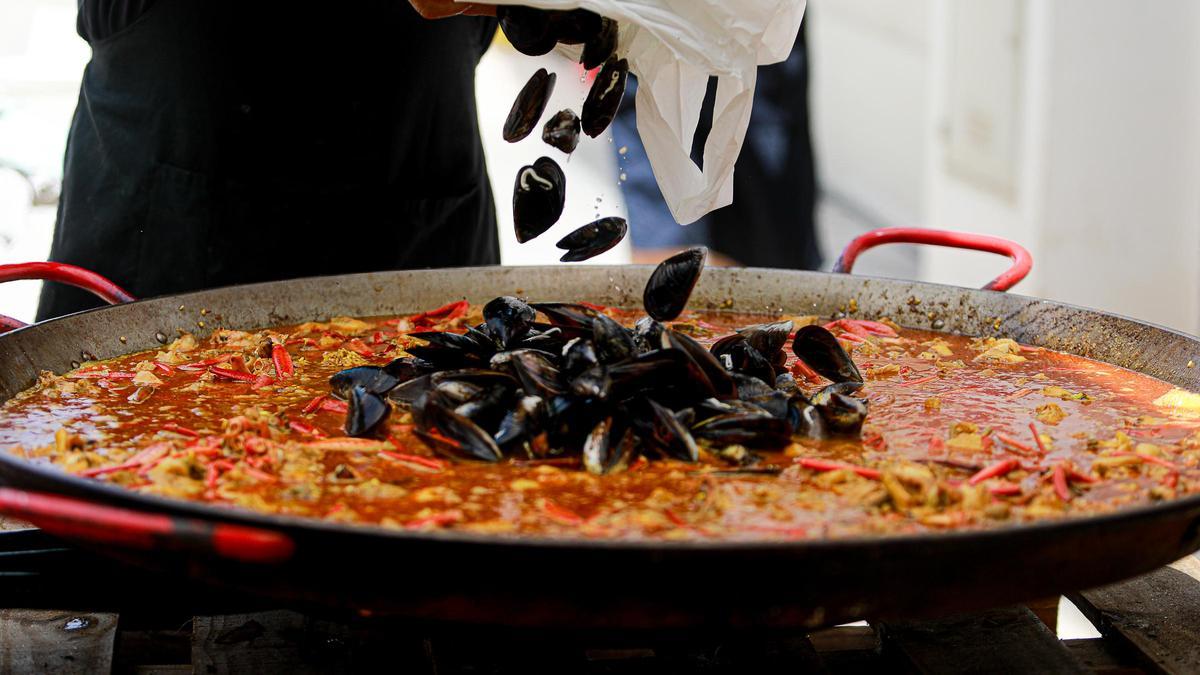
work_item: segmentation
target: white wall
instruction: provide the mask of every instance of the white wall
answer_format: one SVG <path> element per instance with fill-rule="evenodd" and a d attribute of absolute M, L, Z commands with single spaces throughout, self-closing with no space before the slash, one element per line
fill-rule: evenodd
<path fill-rule="evenodd" d="M 1109 310 L 1195 332 L 1200 328 L 1200 6 L 1190 0 L 1053 0 L 923 0 L 914 4 L 871 0 L 815 0 L 810 4 L 818 162 L 825 188 L 881 224 L 915 224 L 998 234 L 1021 242 L 1035 254 L 1034 274 L 1015 291 Z M 978 254 L 924 248 L 920 255 L 920 279 L 978 286 L 1004 268 L 1005 260 Z"/>

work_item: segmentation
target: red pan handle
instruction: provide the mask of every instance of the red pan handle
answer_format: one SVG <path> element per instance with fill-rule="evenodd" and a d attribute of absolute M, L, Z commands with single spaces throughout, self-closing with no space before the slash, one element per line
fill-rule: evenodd
<path fill-rule="evenodd" d="M 833 267 L 833 272 L 850 273 L 856 259 L 864 251 L 879 245 L 889 243 L 910 243 L 936 245 L 995 253 L 1005 255 L 1012 259 L 1013 266 L 984 286 L 984 290 L 1006 291 L 1026 277 L 1032 266 L 1032 257 L 1028 250 L 1015 242 L 994 236 L 918 228 L 895 227 L 875 229 L 850 241 Z"/>
<path fill-rule="evenodd" d="M 74 265 L 52 262 L 31 262 L 0 265 L 0 283 L 18 280 L 39 280 L 60 282 L 86 290 L 111 304 L 132 302 L 136 299 L 117 284 L 94 272 Z M 24 327 L 25 323 L 7 316 L 0 315 L 0 333 Z"/>
<path fill-rule="evenodd" d="M 98 504 L 62 496 L 0 488 L 0 512 L 32 523 L 48 533 L 91 543 L 144 550 L 167 550 L 202 554 L 239 562 L 270 564 L 283 562 L 291 558 L 295 548 L 294 542 L 284 533 L 230 524 L 212 523 L 201 520 L 148 513 Z"/>

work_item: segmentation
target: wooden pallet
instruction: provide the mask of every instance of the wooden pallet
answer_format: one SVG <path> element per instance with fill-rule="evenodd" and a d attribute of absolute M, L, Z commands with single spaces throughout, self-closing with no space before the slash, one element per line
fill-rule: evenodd
<path fill-rule="evenodd" d="M 1102 634 L 1102 638 L 1059 641 L 1051 626 L 1057 603 L 1011 607 L 929 621 L 898 621 L 834 628 L 803 636 L 701 636 L 611 637 L 505 631 L 500 628 L 440 628 L 431 630 L 379 620 L 332 621 L 286 610 L 197 616 L 176 625 L 153 625 L 134 615 L 60 610 L 0 609 L 0 672 L 117 673 L 320 673 L 377 670 L 445 675 L 473 673 L 652 673 L 681 672 L 726 673 L 869 672 L 966 673 L 1200 673 L 1200 562 L 1191 557 L 1143 577 L 1069 596 Z"/>

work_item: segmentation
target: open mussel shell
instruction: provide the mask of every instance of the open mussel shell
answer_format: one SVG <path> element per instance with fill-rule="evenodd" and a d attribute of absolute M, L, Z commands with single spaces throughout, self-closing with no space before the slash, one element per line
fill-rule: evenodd
<path fill-rule="evenodd" d="M 856 437 L 861 436 L 861 429 L 867 415 L 868 409 L 866 401 L 841 393 L 832 393 L 821 403 L 814 402 L 817 411 L 823 420 L 826 433 L 831 436 Z"/>
<path fill-rule="evenodd" d="M 691 432 L 695 437 L 724 445 L 734 444 L 760 448 L 779 448 L 791 443 L 792 425 L 784 418 L 763 414 L 735 412 L 708 418 L 692 427 Z"/>
<path fill-rule="evenodd" d="M 769 359 L 776 353 L 781 351 L 785 346 L 794 326 L 794 322 L 790 320 L 784 320 L 775 322 L 750 326 L 739 329 L 737 333 L 745 337 L 748 344 Z"/>
<path fill-rule="evenodd" d="M 556 74 L 548 72 L 544 67 L 535 72 L 520 91 L 512 106 L 503 128 L 503 139 L 511 143 L 519 141 L 528 136 L 537 125 L 554 90 L 556 79 Z"/>
<path fill-rule="evenodd" d="M 586 41 L 580 60 L 586 70 L 590 70 L 599 66 L 605 62 L 615 53 L 618 42 L 618 23 L 602 16 L 600 30 Z"/>
<path fill-rule="evenodd" d="M 561 381 L 560 373 L 551 357 L 541 352 L 533 350 L 520 350 L 512 353 L 510 364 L 511 368 L 519 379 L 526 393 L 533 394 L 548 398 L 563 394 L 565 389 Z"/>
<path fill-rule="evenodd" d="M 661 322 L 674 320 L 685 308 L 692 292 L 703 270 L 707 254 L 706 247 L 695 247 L 676 254 L 661 262 L 655 269 L 646 284 L 643 295 L 644 310 L 654 319 Z"/>
<path fill-rule="evenodd" d="M 501 460 L 503 455 L 492 436 L 466 417 L 445 406 L 438 396 L 427 396 L 420 402 L 421 414 L 413 417 L 418 426 L 414 431 L 418 437 L 438 453 L 457 459 L 467 459 L 493 462 Z"/>
<path fill-rule="evenodd" d="M 629 65 L 625 59 L 609 58 L 597 75 L 583 105 L 581 119 L 582 130 L 594 139 L 606 130 L 617 114 L 624 94 Z"/>
<path fill-rule="evenodd" d="M 527 303 L 517 298 L 510 296 L 502 296 L 489 301 L 484 307 L 482 311 L 486 327 L 499 347 L 504 348 L 527 334 L 536 315 L 536 311 Z"/>
<path fill-rule="evenodd" d="M 349 400 L 353 388 L 360 387 L 370 394 L 383 395 L 390 391 L 400 384 L 401 380 L 383 367 L 373 366 L 359 366 L 340 371 L 330 377 L 329 384 L 332 391 L 338 398 Z"/>
<path fill-rule="evenodd" d="M 572 153 L 578 145 L 581 131 L 581 120 L 571 109 L 564 109 L 556 114 L 547 121 L 543 128 L 542 139 L 545 143 L 568 154 Z"/>
<path fill-rule="evenodd" d="M 344 425 L 344 431 L 349 436 L 358 437 L 368 435 L 378 428 L 388 416 L 390 410 L 390 406 L 385 398 L 378 394 L 369 392 L 366 388 L 360 385 L 355 385 L 350 388 L 348 399 L 348 410 Z"/>
<path fill-rule="evenodd" d="M 832 333 L 819 325 L 808 325 L 797 330 L 792 346 L 793 353 L 821 376 L 834 382 L 844 382 L 848 381 L 862 383 L 863 378 L 854 362 Z"/>
<path fill-rule="evenodd" d="M 561 369 L 565 376 L 572 379 L 587 370 L 595 366 L 600 362 L 592 339 L 584 337 L 578 337 L 571 340 L 563 347 Z"/>
<path fill-rule="evenodd" d="M 646 400 L 644 406 L 634 414 L 634 423 L 638 429 L 638 435 L 648 447 L 661 453 L 665 456 L 687 462 L 696 462 L 699 458 L 699 449 L 693 437 L 684 424 L 677 419 L 671 410 L 652 400 Z"/>
<path fill-rule="evenodd" d="M 548 53 L 553 49 L 557 42 L 552 26 L 551 13 L 543 10 L 517 5 L 502 5 L 497 7 L 496 12 L 500 27 L 506 38 L 518 52 L 531 56 L 540 56 Z"/>
<path fill-rule="evenodd" d="M 729 373 L 712 353 L 689 336 L 674 330 L 666 330 L 663 336 L 664 346 L 678 350 L 687 355 L 691 362 L 698 368 L 709 385 L 715 398 L 722 399 L 736 398 L 738 394 L 737 385 Z"/>
<path fill-rule="evenodd" d="M 593 322 L 593 342 L 596 354 L 601 363 L 611 363 L 625 359 L 635 355 L 636 349 L 632 335 L 628 329 L 610 317 L 602 313 L 597 314 Z"/>
<path fill-rule="evenodd" d="M 568 234 L 556 243 L 557 247 L 566 251 L 559 260 L 563 262 L 576 262 L 589 259 L 613 248 L 624 238 L 628 230 L 628 224 L 625 219 L 618 217 L 606 217 L 585 225 Z"/>
<path fill-rule="evenodd" d="M 517 239 L 521 243 L 531 240 L 549 229 L 561 216 L 565 203 L 566 182 L 564 174 L 558 164 L 548 157 L 541 157 L 532 165 L 522 167 L 518 172 L 514 185 L 513 202 L 514 225 Z"/>
<path fill-rule="evenodd" d="M 600 421 L 587 436 L 582 449 L 583 463 L 586 470 L 595 475 L 608 474 L 625 466 L 632 455 L 636 445 L 631 428 L 609 416 Z"/>

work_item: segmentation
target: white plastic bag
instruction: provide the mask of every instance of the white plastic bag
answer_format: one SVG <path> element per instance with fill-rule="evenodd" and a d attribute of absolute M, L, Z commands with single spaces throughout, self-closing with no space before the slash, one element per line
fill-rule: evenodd
<path fill-rule="evenodd" d="M 618 54 L 629 60 L 631 72 L 638 75 L 637 128 L 667 204 L 678 223 L 689 223 L 733 201 L 733 168 L 741 149 L 751 113 L 757 66 L 780 62 L 788 57 L 795 41 L 806 4 L 804 0 L 493 0 L 495 4 L 518 4 L 553 10 L 584 8 L 620 22 Z M 710 74 L 718 78 L 712 127 L 704 148 L 702 172 L 689 156 Z"/>

